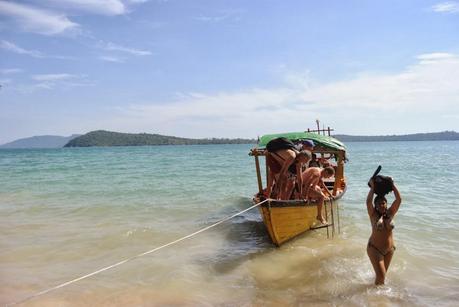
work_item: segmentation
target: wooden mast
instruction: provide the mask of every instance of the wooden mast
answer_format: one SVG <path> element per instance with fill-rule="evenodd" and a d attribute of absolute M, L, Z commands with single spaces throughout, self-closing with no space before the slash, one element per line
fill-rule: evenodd
<path fill-rule="evenodd" d="M 259 193 L 262 194 L 263 190 L 262 184 L 262 180 L 261 176 L 260 167 L 259 158 L 257 154 L 253 156 L 255 157 L 255 162 L 257 177 Z"/>

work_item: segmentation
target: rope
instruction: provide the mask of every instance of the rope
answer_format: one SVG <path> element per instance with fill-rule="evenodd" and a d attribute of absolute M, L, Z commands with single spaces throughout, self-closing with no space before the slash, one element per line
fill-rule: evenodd
<path fill-rule="evenodd" d="M 187 239 L 216 226 L 252 209 L 268 201 L 270 199 L 266 199 L 248 208 L 237 213 L 227 217 L 209 226 L 203 228 L 195 232 L 163 245 L 162 245 L 151 250 L 145 252 L 125 259 L 109 266 L 100 269 L 96 271 L 74 279 L 66 282 L 45 290 L 39 292 L 20 300 L 6 305 L 6 306 L 10 306 L 17 305 L 37 297 L 41 296 L 50 292 L 90 277 L 121 265 L 135 259 L 152 253 Z"/>

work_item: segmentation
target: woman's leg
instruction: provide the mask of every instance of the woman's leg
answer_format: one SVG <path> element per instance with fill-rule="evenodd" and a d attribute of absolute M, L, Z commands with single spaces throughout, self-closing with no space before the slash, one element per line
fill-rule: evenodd
<path fill-rule="evenodd" d="M 385 271 L 386 269 L 386 273 L 390 265 L 394 252 L 393 248 L 391 251 L 387 253 L 384 257 Z"/>
<path fill-rule="evenodd" d="M 287 181 L 286 188 L 282 197 L 280 198 L 284 200 L 289 200 L 292 194 L 293 190 L 295 186 L 295 180 L 291 178 L 288 178 Z"/>
<path fill-rule="evenodd" d="M 325 224 L 327 223 L 326 219 L 323 215 L 323 209 L 324 201 L 324 197 L 322 196 L 321 189 L 319 186 L 315 186 L 313 190 L 312 190 L 310 194 L 314 200 L 315 199 L 317 202 L 317 217 L 316 217 L 321 223 Z"/>
<path fill-rule="evenodd" d="M 384 258 L 375 248 L 371 246 L 367 246 L 367 253 L 369 257 L 375 272 L 376 276 L 375 281 L 375 285 L 380 285 L 384 284 L 385 280 L 386 270 Z"/>

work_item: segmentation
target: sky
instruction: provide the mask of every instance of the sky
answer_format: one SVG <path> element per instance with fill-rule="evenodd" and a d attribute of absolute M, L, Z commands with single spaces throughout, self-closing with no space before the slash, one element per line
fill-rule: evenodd
<path fill-rule="evenodd" d="M 142 132 L 193 138 L 222 137 L 254 138 L 263 134 L 305 130 L 315 127 L 316 118 L 339 134 L 370 135 L 403 134 L 452 130 L 459 131 L 459 1 L 389 0 L 385 1 L 227 0 L 26 0 L 20 1 L 0 0 L 0 144 L 35 135 L 63 135 L 80 134 L 99 129 L 122 132 L 138 133 Z"/>

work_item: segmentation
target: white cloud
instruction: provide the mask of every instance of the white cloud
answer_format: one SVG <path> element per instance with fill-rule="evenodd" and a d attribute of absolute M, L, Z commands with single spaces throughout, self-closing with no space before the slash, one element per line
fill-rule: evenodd
<path fill-rule="evenodd" d="M 108 128 L 124 131 L 158 131 L 165 134 L 194 137 L 225 136 L 231 137 L 242 136 L 254 136 L 265 133 L 300 130 L 314 123 L 317 117 L 338 127 L 347 127 L 338 132 L 359 133 L 363 130 L 367 133 L 408 133 L 407 124 L 416 132 L 422 131 L 437 126 L 436 130 L 459 129 L 456 119 L 459 110 L 459 55 L 444 53 L 419 54 L 416 63 L 395 74 L 361 74 L 351 79 L 324 84 L 306 80 L 306 76 L 300 73 L 299 81 L 274 89 L 255 89 L 234 93 L 218 93 L 213 95 L 197 93 L 182 95 L 175 102 L 164 102 L 138 103 L 117 109 L 118 115 L 101 122 Z M 430 118 L 428 123 L 422 119 Z"/>
<path fill-rule="evenodd" d="M 420 64 L 430 64 L 437 63 L 440 61 L 448 61 L 452 60 L 453 61 L 458 58 L 454 54 L 446 53 L 432 53 L 428 54 L 424 54 L 417 56 L 417 60 L 418 58 L 420 60 Z"/>
<path fill-rule="evenodd" d="M 64 10 L 81 11 L 93 14 L 108 15 L 121 15 L 127 13 L 127 7 L 122 1 L 118 0 L 44 0 L 46 1 L 40 0 L 39 3 L 43 4 L 43 2 L 48 3 L 54 7 L 57 7 Z"/>
<path fill-rule="evenodd" d="M 150 55 L 153 53 L 150 51 L 146 50 L 142 50 L 128 47 L 122 46 L 109 42 L 107 43 L 101 42 L 102 48 L 108 51 L 117 51 L 126 53 L 137 56 L 143 56 Z"/>
<path fill-rule="evenodd" d="M 436 4 L 437 5 L 432 6 L 432 10 L 436 12 L 443 13 L 459 13 L 459 2 L 451 1 L 447 1 L 449 2 L 444 2 Z"/>
<path fill-rule="evenodd" d="M 203 15 L 199 16 L 194 18 L 194 19 L 199 21 L 206 22 L 217 23 L 225 20 L 229 18 L 230 17 L 229 15 L 211 16 L 206 16 Z"/>
<path fill-rule="evenodd" d="M 64 73 L 59 73 L 55 74 L 42 74 L 32 75 L 31 79 L 38 82 L 30 86 L 22 87 L 21 91 L 26 92 L 30 92 L 39 89 L 44 89 L 51 90 L 56 88 L 60 88 L 62 89 L 80 86 L 93 86 L 94 84 L 88 81 L 86 75 L 79 75 Z"/>
<path fill-rule="evenodd" d="M 32 78 L 33 79 L 37 81 L 53 81 L 66 80 L 75 78 L 79 78 L 81 76 L 71 74 L 63 73 L 59 74 L 45 74 L 33 75 Z"/>
<path fill-rule="evenodd" d="M 46 57 L 40 52 L 35 50 L 27 50 L 25 49 L 20 47 L 13 43 L 8 41 L 3 40 L 1 41 L 0 42 L 0 48 L 5 49 L 5 50 L 19 54 L 27 55 L 38 58 L 42 58 Z"/>
<path fill-rule="evenodd" d="M 21 47 L 13 43 L 8 41 L 4 40 L 0 41 L 0 48 L 14 53 L 31 56 L 37 58 L 49 58 L 65 60 L 75 60 L 76 58 L 72 56 L 52 55 L 47 55 L 42 53 L 42 52 L 35 50 L 28 50 Z"/>
<path fill-rule="evenodd" d="M 4 69 L 0 69 L 0 73 L 3 74 L 15 74 L 23 72 L 23 70 L 18 68 L 8 68 Z"/>
<path fill-rule="evenodd" d="M 240 17 L 243 12 L 242 10 L 224 10 L 213 16 L 207 15 L 202 15 L 195 17 L 194 18 L 194 19 L 202 22 L 211 23 L 218 23 L 227 20 L 233 21 L 237 21 L 240 20 Z"/>
<path fill-rule="evenodd" d="M 99 59 L 103 60 L 103 61 L 119 63 L 123 63 L 126 61 L 123 59 L 118 57 L 112 56 L 100 56 Z"/>
<path fill-rule="evenodd" d="M 71 21 L 64 15 L 51 11 L 37 8 L 33 6 L 4 1 L 0 1 L 0 14 L 8 17 L 15 21 L 16 24 L 24 31 L 48 35 L 54 35 L 63 33 L 71 30 L 75 30 L 79 25 Z"/>

